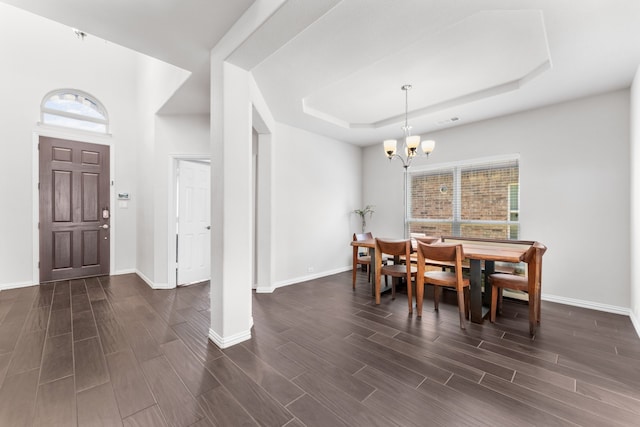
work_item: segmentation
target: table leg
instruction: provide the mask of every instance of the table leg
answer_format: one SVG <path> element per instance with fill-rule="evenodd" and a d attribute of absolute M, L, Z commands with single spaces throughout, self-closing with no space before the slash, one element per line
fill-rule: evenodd
<path fill-rule="evenodd" d="M 495 272 L 495 261 L 487 260 L 485 263 L 485 286 L 483 296 L 483 305 L 489 307 L 491 306 L 492 290 L 491 286 L 490 286 L 488 281 L 488 277 Z"/>
<path fill-rule="evenodd" d="M 471 321 L 475 323 L 483 323 L 482 297 L 481 278 L 482 271 L 481 264 L 481 260 L 475 259 L 470 259 L 470 301 Z"/>

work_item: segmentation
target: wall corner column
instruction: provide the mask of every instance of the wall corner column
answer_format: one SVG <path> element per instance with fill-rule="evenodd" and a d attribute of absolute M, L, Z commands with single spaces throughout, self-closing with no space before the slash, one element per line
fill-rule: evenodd
<path fill-rule="evenodd" d="M 211 179 L 211 210 L 212 228 L 210 301 L 211 305 L 211 321 L 209 337 L 218 347 L 225 348 L 251 338 L 252 316 L 251 304 L 252 290 L 252 275 L 250 251 L 252 247 L 252 117 L 249 88 L 250 77 L 248 72 L 212 55 L 211 68 L 211 158 L 212 162 Z"/>

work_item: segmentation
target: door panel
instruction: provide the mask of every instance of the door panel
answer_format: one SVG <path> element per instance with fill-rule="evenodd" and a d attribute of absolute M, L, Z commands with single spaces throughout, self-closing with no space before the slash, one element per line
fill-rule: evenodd
<path fill-rule="evenodd" d="M 190 284 L 210 280 L 210 164 L 186 161 L 179 161 L 178 208 L 178 285 Z"/>
<path fill-rule="evenodd" d="M 40 137 L 40 281 L 48 281 L 109 274 L 110 218 L 103 218 L 103 211 L 110 212 L 109 193 L 109 146 L 44 137 Z"/>
<path fill-rule="evenodd" d="M 71 197 L 72 185 L 71 181 L 72 177 L 71 172 L 65 171 L 56 171 L 52 171 L 54 180 L 53 187 L 55 193 L 53 209 L 53 220 L 58 224 L 71 221 L 71 209 L 72 195 Z"/>

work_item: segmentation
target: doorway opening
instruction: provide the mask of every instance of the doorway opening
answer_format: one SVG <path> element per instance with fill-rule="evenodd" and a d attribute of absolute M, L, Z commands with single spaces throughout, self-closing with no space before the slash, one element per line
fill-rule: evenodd
<path fill-rule="evenodd" d="M 271 249 L 272 242 L 271 233 L 271 173 L 272 135 L 270 129 L 254 106 L 252 113 L 252 149 L 253 159 L 252 174 L 253 192 L 252 196 L 253 206 L 252 212 L 253 240 L 252 261 L 253 275 L 252 273 L 253 287 L 258 293 L 268 293 L 273 292 L 272 282 Z"/>
<path fill-rule="evenodd" d="M 169 288 L 194 284 L 210 280 L 211 275 L 210 270 L 211 225 L 210 208 L 210 156 L 198 155 L 191 156 L 171 156 L 171 190 L 169 194 L 168 267 L 168 281 Z"/>

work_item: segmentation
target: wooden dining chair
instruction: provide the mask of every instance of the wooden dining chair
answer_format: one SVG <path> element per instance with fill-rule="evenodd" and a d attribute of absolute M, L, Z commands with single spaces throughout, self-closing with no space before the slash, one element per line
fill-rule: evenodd
<path fill-rule="evenodd" d="M 371 269 L 370 271 L 371 259 L 368 249 L 367 250 L 366 255 L 360 255 L 360 247 L 354 246 L 353 249 L 353 258 L 352 281 L 352 286 L 355 291 L 356 287 L 356 274 L 357 270 L 360 265 L 364 265 L 367 267 L 368 281 L 370 281 L 370 277 Z M 359 234 L 355 233 L 353 235 L 353 241 L 363 241 L 373 239 L 373 236 L 371 232 L 368 232 Z"/>
<path fill-rule="evenodd" d="M 466 321 L 469 317 L 469 288 L 470 284 L 469 279 L 463 277 L 462 272 L 463 249 L 461 244 L 437 244 L 431 245 L 418 241 L 417 246 L 417 250 L 418 260 L 417 265 L 418 269 L 416 283 L 416 306 L 418 318 L 421 318 L 424 292 L 424 285 L 429 284 L 434 286 L 434 309 L 438 311 L 440 288 L 443 287 L 456 289 L 458 302 L 460 322 L 461 329 L 466 329 Z M 426 271 L 426 265 L 434 262 L 445 263 L 453 266 L 453 271 Z"/>
<path fill-rule="evenodd" d="M 499 304 L 501 312 L 502 292 L 503 288 L 528 292 L 529 306 L 529 331 L 531 336 L 535 335 L 536 328 L 540 321 L 541 293 L 541 283 L 542 257 L 547 250 L 546 246 L 538 242 L 534 242 L 528 250 L 521 256 L 521 261 L 527 263 L 527 276 L 521 276 L 513 274 L 497 273 L 489 275 L 489 282 L 492 287 L 492 294 L 490 318 L 491 322 L 495 322 L 496 312 Z"/>
<path fill-rule="evenodd" d="M 380 303 L 380 279 L 382 275 L 394 278 L 405 278 L 407 285 L 407 291 L 409 310 L 409 314 L 413 313 L 412 278 L 417 274 L 417 268 L 410 262 L 400 263 L 400 257 L 403 256 L 407 259 L 410 259 L 411 249 L 411 243 L 410 239 L 400 240 L 391 240 L 376 238 L 376 249 L 375 253 L 376 261 L 376 281 L 375 286 L 376 304 Z M 394 260 L 393 264 L 382 265 L 382 260 L 385 255 L 392 256 Z M 392 280 L 392 299 L 395 299 L 396 287 L 396 280 Z"/>
<path fill-rule="evenodd" d="M 371 282 L 371 258 L 370 254 L 368 247 L 366 253 L 361 253 L 359 247 L 353 246 L 353 259 L 352 282 L 353 289 L 355 290 L 356 278 L 356 273 L 358 266 L 362 265 L 366 265 L 367 276 L 368 282 Z M 360 241 L 373 240 L 373 236 L 371 232 L 356 234 L 358 233 L 353 233 L 353 241 Z M 388 262 L 388 257 L 382 257 L 382 263 L 385 264 Z"/>

